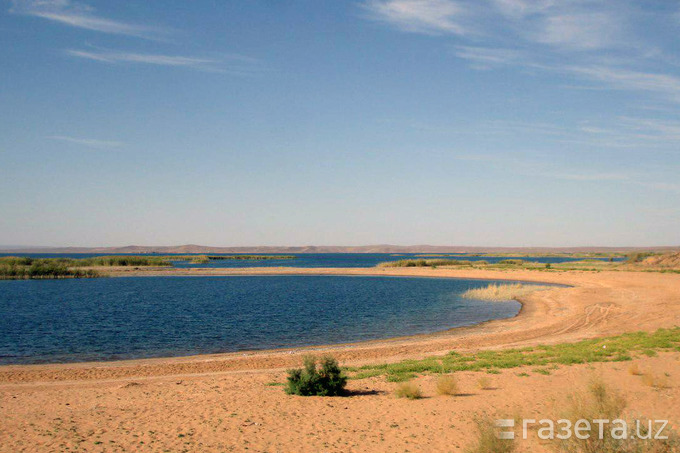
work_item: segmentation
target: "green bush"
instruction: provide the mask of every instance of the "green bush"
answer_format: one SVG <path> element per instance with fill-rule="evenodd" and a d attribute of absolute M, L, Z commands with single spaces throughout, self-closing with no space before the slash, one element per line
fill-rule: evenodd
<path fill-rule="evenodd" d="M 304 368 L 300 369 L 293 369 L 288 371 L 286 393 L 294 395 L 307 396 L 339 396 L 343 394 L 347 379 L 343 374 L 336 359 L 330 356 L 324 356 L 319 361 L 321 367 L 317 367 L 317 359 L 312 356 L 305 356 L 303 359 Z"/>

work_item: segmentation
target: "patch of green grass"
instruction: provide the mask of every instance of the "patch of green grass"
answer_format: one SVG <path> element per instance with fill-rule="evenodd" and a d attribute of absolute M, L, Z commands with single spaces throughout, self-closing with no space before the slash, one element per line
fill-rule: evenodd
<path fill-rule="evenodd" d="M 653 333 L 641 332 L 629 333 L 617 336 L 553 345 L 541 345 L 534 347 L 487 351 L 465 354 L 453 351 L 443 356 L 428 357 L 420 360 L 406 360 L 396 363 L 367 365 L 346 370 L 354 373 L 353 378 L 358 379 L 385 375 L 389 382 L 403 382 L 421 374 L 446 374 L 461 371 L 484 371 L 495 375 L 501 370 L 528 366 L 535 367 L 534 372 L 545 374 L 561 365 L 629 361 L 636 354 L 655 354 L 661 351 L 680 350 L 680 327 L 667 329 L 660 329 Z"/>

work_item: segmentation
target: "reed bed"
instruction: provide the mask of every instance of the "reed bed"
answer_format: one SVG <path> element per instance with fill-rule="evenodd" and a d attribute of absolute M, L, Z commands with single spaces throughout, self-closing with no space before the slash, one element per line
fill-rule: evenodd
<path fill-rule="evenodd" d="M 92 270 L 73 269 L 58 263 L 33 263 L 29 265 L 5 264 L 0 264 L 0 279 L 44 279 L 67 278 L 89 278 L 98 277 L 99 275 L 96 271 Z"/>
<path fill-rule="evenodd" d="M 482 288 L 476 288 L 465 291 L 462 295 L 463 298 L 472 299 L 494 301 L 504 301 L 513 300 L 533 292 L 550 289 L 554 287 L 542 285 L 525 285 L 521 283 L 503 284 L 496 284 L 494 283 Z"/>
<path fill-rule="evenodd" d="M 275 260 L 290 259 L 294 259 L 297 257 L 293 255 L 210 255 L 206 257 L 210 260 Z"/>
<path fill-rule="evenodd" d="M 482 265 L 489 264 L 485 261 L 477 261 L 450 259 L 405 259 L 403 260 L 392 261 L 379 263 L 377 266 L 382 268 L 397 267 L 425 267 L 448 266 L 472 266 L 473 264 Z"/>

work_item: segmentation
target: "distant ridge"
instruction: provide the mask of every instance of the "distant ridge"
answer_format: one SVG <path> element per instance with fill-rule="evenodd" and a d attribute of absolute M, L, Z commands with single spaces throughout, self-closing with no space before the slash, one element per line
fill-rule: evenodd
<path fill-rule="evenodd" d="M 0 253 L 29 253 L 116 254 L 124 253 L 131 254 L 178 254 L 235 253 L 515 253 L 580 253 L 652 251 L 680 251 L 680 246 L 632 247 L 601 247 L 595 246 L 573 247 L 493 247 L 459 246 L 415 245 L 406 246 L 385 244 L 358 246 L 258 246 L 222 247 L 188 244 L 176 246 L 141 246 L 133 245 L 118 247 L 42 247 L 24 246 L 20 247 L 0 246 Z"/>

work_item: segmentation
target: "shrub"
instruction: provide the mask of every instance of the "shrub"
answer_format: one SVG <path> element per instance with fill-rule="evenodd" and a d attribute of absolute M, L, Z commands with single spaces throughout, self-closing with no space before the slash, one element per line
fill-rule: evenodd
<path fill-rule="evenodd" d="M 317 367 L 317 359 L 312 356 L 304 356 L 303 361 L 304 365 L 302 369 L 293 369 L 288 371 L 286 393 L 295 395 L 306 396 L 338 396 L 343 394 L 347 379 L 343 374 L 338 364 L 337 360 L 330 356 L 324 356 L 319 361 L 321 367 Z"/>
<path fill-rule="evenodd" d="M 459 390 L 457 382 L 453 375 L 448 375 L 442 376 L 437 380 L 436 390 L 439 395 L 454 395 L 459 394 Z"/>
<path fill-rule="evenodd" d="M 396 388 L 395 393 L 398 398 L 419 399 L 423 396 L 419 386 L 411 381 L 408 381 L 399 383 Z"/>

